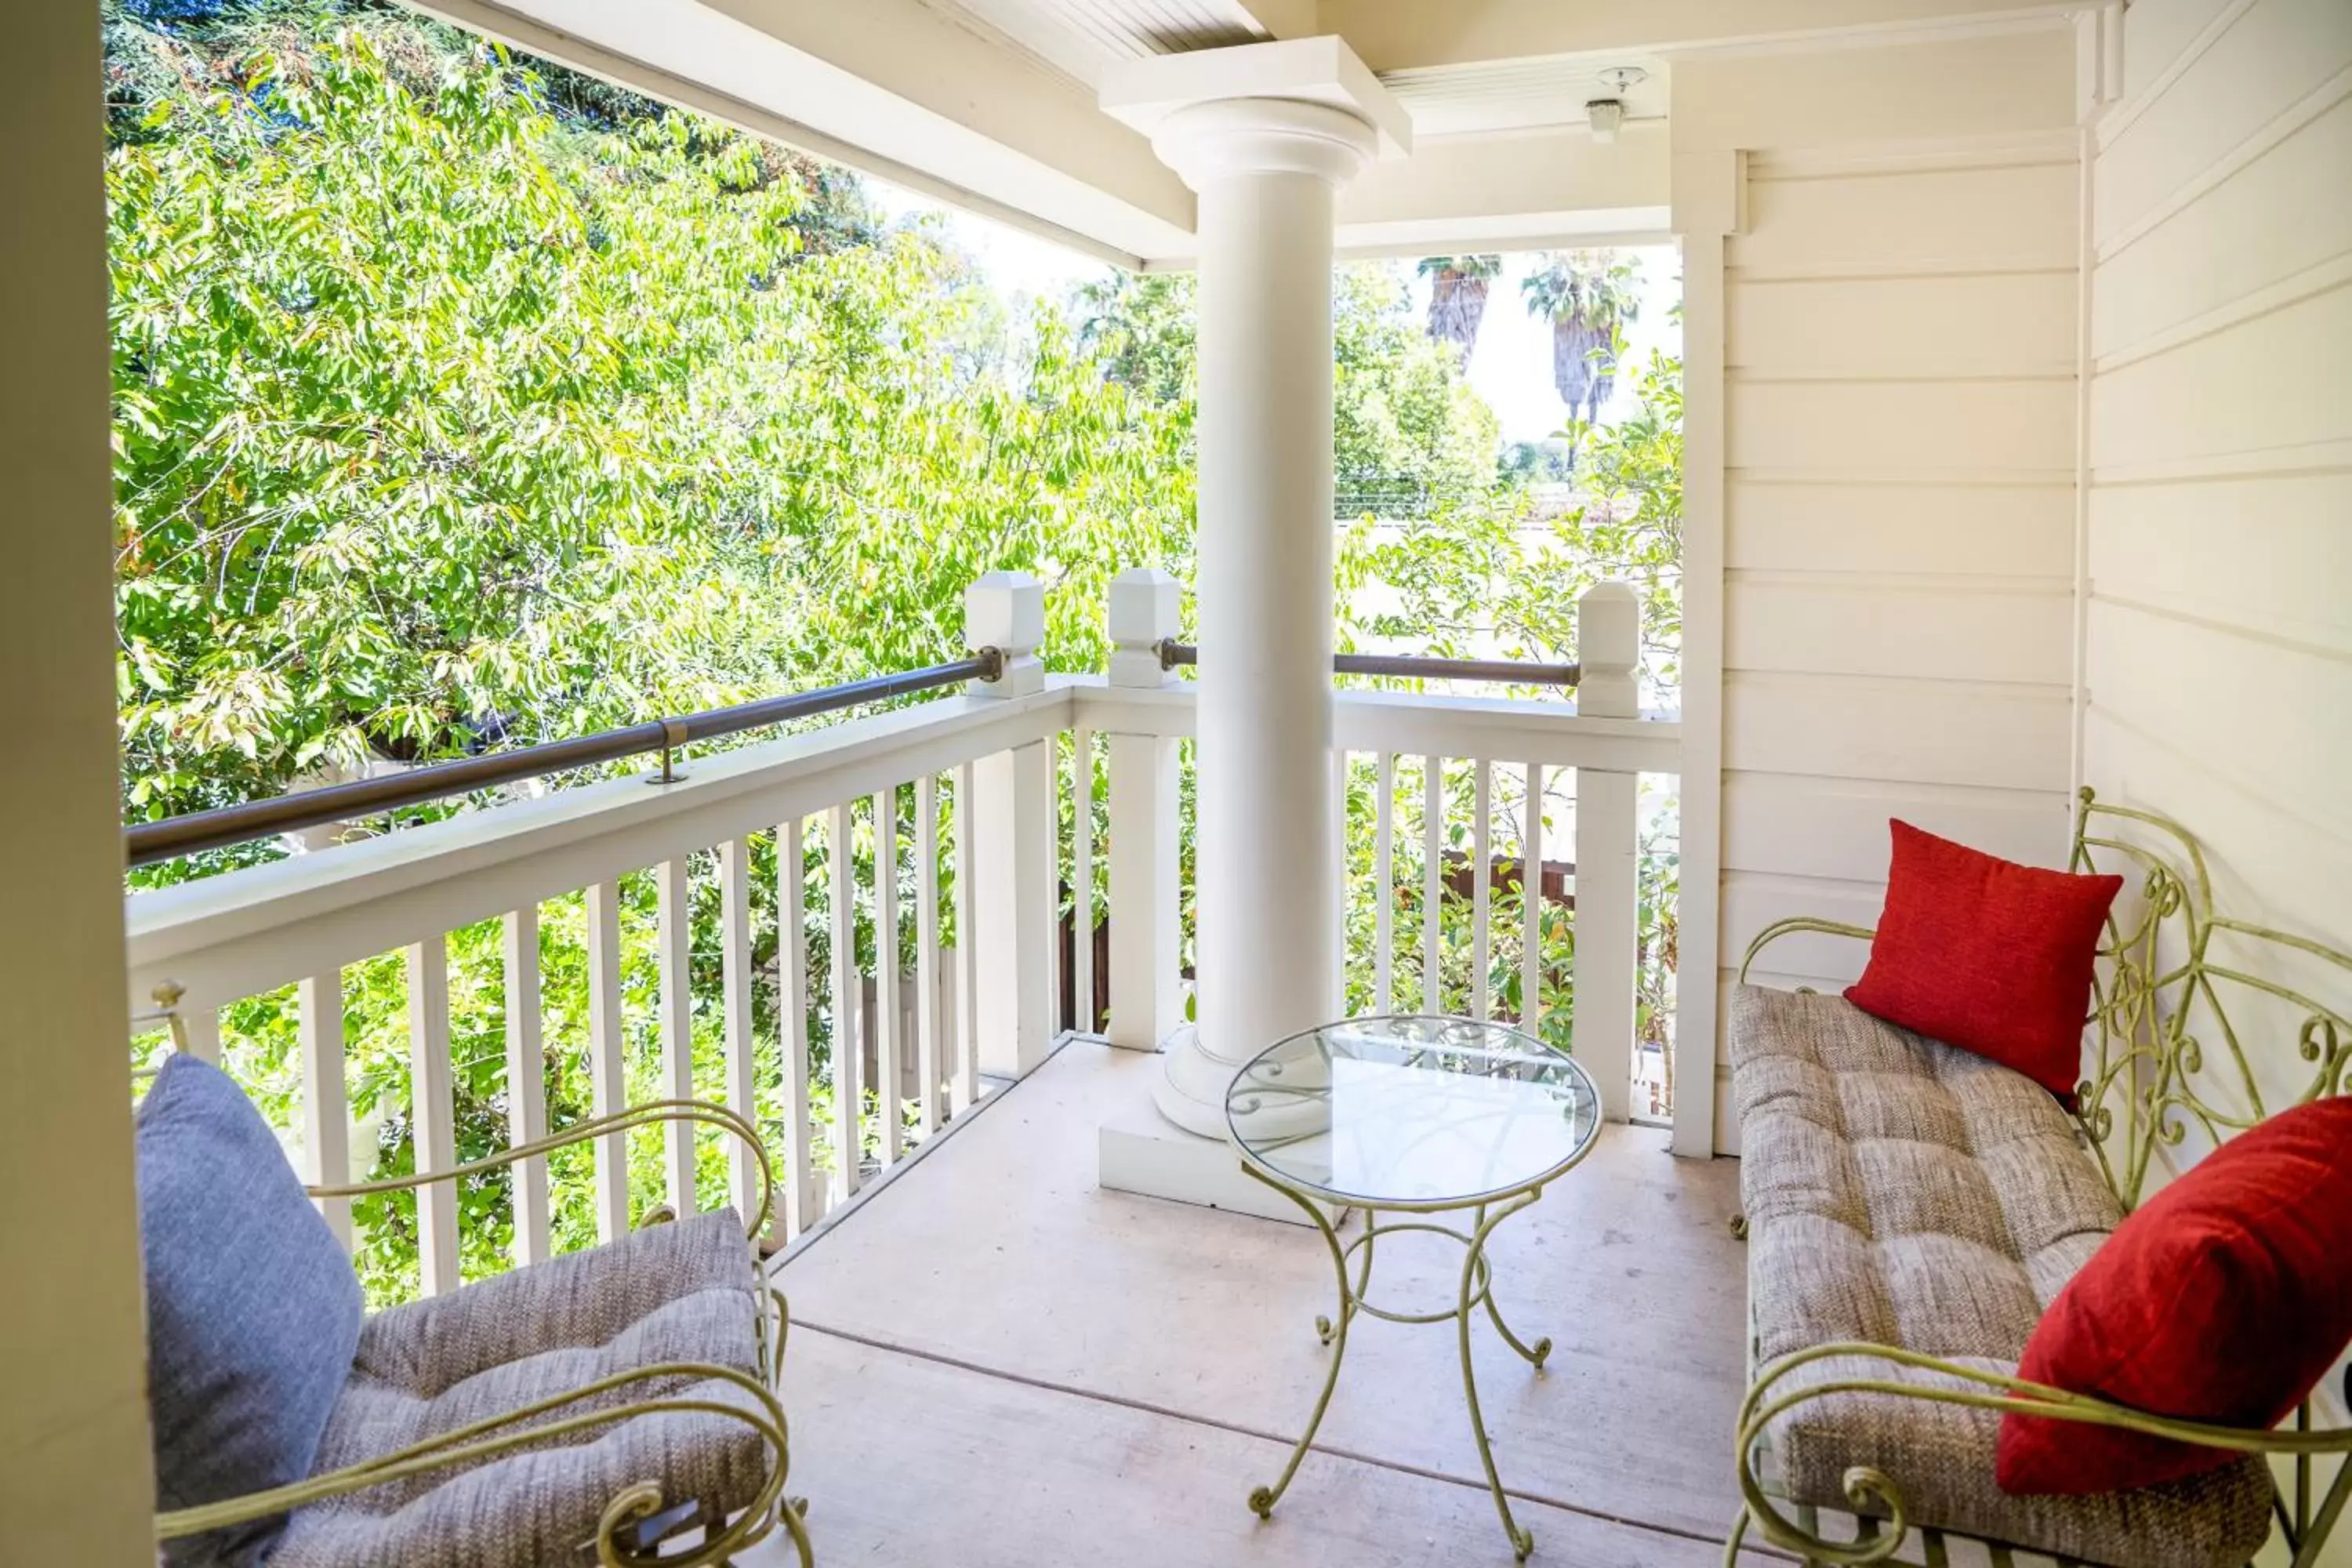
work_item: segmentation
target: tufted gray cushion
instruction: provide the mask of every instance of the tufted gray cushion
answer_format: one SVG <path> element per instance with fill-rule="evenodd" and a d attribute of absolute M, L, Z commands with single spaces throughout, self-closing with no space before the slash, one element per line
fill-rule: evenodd
<path fill-rule="evenodd" d="M 352 1465 L 635 1367 L 673 1361 L 713 1363 L 758 1377 L 758 1279 L 740 1221 L 730 1208 L 647 1228 L 602 1248 L 572 1254 L 373 1316 L 365 1325 L 352 1378 L 328 1425 L 315 1467 L 320 1472 Z M 297 1510 L 270 1568 L 352 1568 L 388 1563 L 434 1563 L 438 1568 L 512 1568 L 574 1561 L 614 1493 L 640 1479 L 661 1481 L 669 1502 L 703 1499 L 731 1513 L 752 1501 L 768 1469 L 766 1445 L 751 1428 L 726 1417 L 691 1414 L 641 1416 L 454 1471 L 438 1470 Z M 678 1394 L 751 1407 L 755 1402 L 730 1384 L 670 1378 L 635 1383 L 565 1409 L 577 1412 Z"/>
<path fill-rule="evenodd" d="M 149 1321 L 149 1388 L 160 1509 L 174 1510 L 290 1484 L 305 1478 L 351 1368 L 361 1329 L 363 1299 L 348 1257 L 308 1199 L 269 1128 L 231 1078 L 192 1056 L 173 1055 L 151 1087 L 136 1118 L 135 1145 Z M 173 1564 L 248 1563 L 261 1562 L 281 1522 L 274 1519 L 167 1542 L 163 1554 Z"/>
<path fill-rule="evenodd" d="M 1735 992 L 1728 1033 L 1741 1133 L 1743 1200 L 1749 1229 L 1751 1311 L 1759 1365 L 1822 1342 L 1863 1340 L 2011 1373 L 2042 1310 L 2120 1220 L 2120 1212 L 2066 1116 L 2048 1093 L 2014 1070 L 1871 1017 L 1840 997 L 1740 986 Z M 1998 1415 L 1887 1395 L 1836 1394 L 1786 1413 L 1767 1435 L 1780 1489 L 1792 1500 L 1843 1509 L 1843 1474 L 1850 1465 L 1873 1465 L 1895 1479 L 1915 1521 L 2116 1568 L 2241 1568 L 2268 1535 L 2273 1489 L 2259 1458 L 2170 1486 L 2098 1497 L 2013 1497 L 1993 1481 Z M 1856 1378 L 1927 1384 L 1955 1381 L 1874 1361 L 1837 1358 L 1810 1364 L 1778 1388 Z"/>

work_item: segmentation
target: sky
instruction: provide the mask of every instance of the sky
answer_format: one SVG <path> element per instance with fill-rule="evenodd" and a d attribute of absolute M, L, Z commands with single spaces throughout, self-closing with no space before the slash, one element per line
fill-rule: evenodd
<path fill-rule="evenodd" d="M 1476 346 L 1467 367 L 1469 383 L 1496 414 L 1505 442 L 1541 441 L 1559 431 L 1567 415 L 1551 380 L 1550 326 L 1528 315 L 1521 300 L 1520 281 L 1536 268 L 1537 253 L 1507 255 L 1505 275 L 1494 281 Z M 992 219 L 961 211 L 921 195 L 869 177 L 866 184 L 875 205 L 893 221 L 923 216 L 939 224 L 950 242 L 969 255 L 1004 295 L 1060 299 L 1076 286 L 1108 276 L 1108 264 Z M 1679 323 L 1669 315 L 1679 293 L 1679 259 L 1671 246 L 1636 248 L 1642 308 L 1627 331 L 1629 365 L 1643 363 L 1654 348 L 1679 349 Z M 1635 406 L 1632 375 L 1622 375 L 1601 417 L 1603 424 L 1622 416 Z M 1430 286 L 1408 259 L 1391 262 L 1410 282 L 1414 314 L 1425 316 Z"/>

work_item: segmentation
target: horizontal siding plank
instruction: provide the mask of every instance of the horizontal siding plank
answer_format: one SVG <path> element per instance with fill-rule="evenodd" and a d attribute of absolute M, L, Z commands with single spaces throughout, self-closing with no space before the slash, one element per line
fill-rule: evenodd
<path fill-rule="evenodd" d="M 2067 689 L 1732 671 L 1726 676 L 1725 765 L 1730 769 L 2045 791 L 2067 788 L 2072 742 L 2071 695 Z"/>
<path fill-rule="evenodd" d="M 2070 379 L 2044 381 L 1852 383 L 1760 383 L 1735 375 L 1727 387 L 1728 462 L 1733 468 L 1816 472 L 1843 468 L 1965 470 L 2050 475 L 2073 469 L 2075 384 Z"/>
<path fill-rule="evenodd" d="M 2072 484 L 1948 487 L 1924 485 L 1788 483 L 1734 474 L 1727 488 L 1727 564 L 1733 569 L 1853 571 L 1862 573 L 1950 573 L 2072 578 L 2074 559 L 2074 495 Z"/>
<path fill-rule="evenodd" d="M 2139 95 L 2164 72 L 2232 0 L 2134 0 L 2123 15 L 2125 90 L 2127 97 Z"/>
<path fill-rule="evenodd" d="M 1731 771 L 1723 779 L 1723 864 L 1727 869 L 1787 876 L 1818 876 L 1868 882 L 1885 877 L 1889 855 L 1889 819 L 1896 817 L 1931 832 L 2021 863 L 2057 867 L 2065 860 L 2070 826 L 2069 800 L 2063 791 L 2011 791 Z"/>
<path fill-rule="evenodd" d="M 1727 291 L 1727 365 L 1782 375 L 1930 378 L 2072 374 L 2075 362 L 2076 278 L 2071 273 L 2037 272 L 1954 277 L 1787 281 L 1734 279 Z"/>
<path fill-rule="evenodd" d="M 2346 782 L 2352 772 L 2352 662 L 2167 616 L 2146 608 L 2095 598 L 2089 608 L 2087 683 L 2092 701 L 2138 731 L 2168 738 L 2242 788 L 2315 826 L 2344 836 Z"/>
<path fill-rule="evenodd" d="M 2141 463 L 2316 444 L 2352 437 L 2352 401 L 2339 395 L 2352 339 L 2352 283 L 2095 377 L 2090 389 L 2090 460 L 2095 471 Z"/>
<path fill-rule="evenodd" d="M 2092 348 L 2095 357 L 2124 351 L 2352 251 L 2352 100 L 2346 100 L 2189 205 L 2099 263 L 2092 296 Z"/>
<path fill-rule="evenodd" d="M 2102 800 L 2163 812 L 2190 829 L 2204 848 L 2221 912 L 2342 947 L 2352 942 L 2352 839 L 2341 831 L 2319 831 L 2291 815 L 2269 776 L 2235 777 L 2220 767 L 2221 759 L 2202 749 L 2200 729 L 2149 732 L 2095 702 L 2085 720 L 2085 765 Z"/>
<path fill-rule="evenodd" d="M 1853 883 L 1811 878 L 1766 877 L 1748 873 L 1727 873 L 1723 883 L 1723 952 L 1727 967 L 1735 972 L 1753 938 L 1775 921 L 1794 917 L 1809 917 L 1874 927 L 1884 904 L 1884 883 Z M 1759 962 L 1759 968 L 1828 989 L 1852 984 L 1861 973 L 1868 954 L 1867 942 L 1823 933 L 1798 932 L 1774 940 Z"/>
<path fill-rule="evenodd" d="M 2061 684 L 2073 679 L 2074 616 L 2071 583 L 2034 591 L 1908 585 L 1863 578 L 1834 584 L 1734 575 L 1726 584 L 1726 664 L 1728 668 Z"/>
<path fill-rule="evenodd" d="M 2093 237 L 2102 247 L 2158 212 L 2186 186 L 2352 63 L 2352 6 L 2340 0 L 2258 0 L 2154 100 L 2134 115 L 2098 150 L 2094 192 Z"/>
<path fill-rule="evenodd" d="M 2296 641 L 2352 657 L 2352 472 L 2242 478 L 2189 484 L 2093 487 L 2089 499 L 2089 571 L 2094 592 L 2265 636 Z"/>
<path fill-rule="evenodd" d="M 1727 240 L 1727 264 L 1748 279 L 2045 270 L 2073 274 L 2077 263 L 2078 172 L 2065 163 L 1984 169 L 1958 169 L 1819 179 L 1755 182 L 1750 185 L 1747 231 Z"/>

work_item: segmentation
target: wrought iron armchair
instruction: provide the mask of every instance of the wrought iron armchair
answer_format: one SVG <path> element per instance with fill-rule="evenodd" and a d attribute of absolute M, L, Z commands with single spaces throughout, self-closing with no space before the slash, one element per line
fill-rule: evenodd
<path fill-rule="evenodd" d="M 803 1568 L 814 1568 L 803 1500 L 784 1496 L 790 1447 L 780 1387 L 790 1317 L 783 1296 L 762 1280 L 761 1310 L 755 1320 L 757 1376 L 715 1363 L 667 1362 L 635 1367 L 354 1464 L 310 1476 L 297 1484 L 157 1515 L 154 1531 L 159 1543 L 289 1512 L 309 1505 L 419 1476 L 457 1470 L 646 1416 L 694 1415 L 742 1424 L 765 1446 L 765 1471 L 749 1505 L 730 1519 L 716 1517 L 704 1500 L 673 1498 L 659 1477 L 645 1477 L 612 1495 L 578 1554 L 607 1568 L 699 1568 L 726 1563 L 782 1528 Z M 562 1131 L 449 1170 L 370 1182 L 308 1187 L 313 1198 L 352 1197 L 454 1183 L 608 1134 L 679 1121 L 702 1122 L 741 1141 L 755 1154 L 760 1199 L 745 1227 L 754 1262 L 773 1206 L 773 1167 L 755 1126 L 732 1110 L 702 1101 L 673 1100 L 647 1103 L 572 1125 Z M 577 1407 L 640 1383 L 671 1387 L 623 1404 Z M 662 1544 L 696 1527 L 704 1531 L 701 1543 L 683 1552 L 661 1552 Z M 715 1383 L 740 1392 L 741 1403 L 696 1395 L 696 1387 Z M 160 997 L 176 1045 L 184 1049 L 184 1035 L 170 997 Z M 646 1224 L 666 1223 L 667 1208 L 649 1214 Z"/>
<path fill-rule="evenodd" d="M 2124 1212 L 2137 1205 L 2154 1159 L 2186 1142 L 2193 1128 L 2212 1143 L 2258 1123 L 2273 1110 L 2352 1091 L 2352 1016 L 2300 990 L 2231 963 L 2214 946 L 2218 937 L 2307 961 L 2316 973 L 2352 980 L 2352 956 L 2304 937 L 2214 913 L 2210 873 L 2199 842 L 2179 824 L 2155 813 L 2100 802 L 2087 786 L 2081 791 L 2070 867 L 2076 871 L 2124 870 L 2136 908 L 2108 916 L 2086 1028 L 2096 1039 L 2072 1111 L 2084 1143 Z M 1890 1561 L 1916 1530 L 1931 1566 L 1946 1563 L 1945 1538 L 1977 1539 L 1916 1523 L 1907 1511 L 1900 1478 L 1864 1465 L 1845 1471 L 1843 1489 L 1858 1522 L 1853 1541 L 1833 1542 L 1822 1533 L 1816 1506 L 1800 1506 L 1791 1519 L 1767 1489 L 1759 1467 L 1767 1428 L 1793 1408 L 1834 1395 L 1874 1394 L 2111 1427 L 2220 1449 L 2289 1458 L 2291 1478 L 2273 1511 L 2294 1568 L 2313 1568 L 2352 1499 L 2352 1428 L 2314 1430 L 2308 1400 L 2287 1429 L 2251 1430 L 2169 1419 L 2101 1399 L 1883 1344 L 1838 1342 L 1785 1355 L 1760 1370 L 1739 1412 L 1735 1443 L 1742 1506 L 1727 1540 L 1723 1563 L 1732 1568 L 1749 1530 L 1807 1563 L 1853 1568 Z M 2297 1053 L 2309 1070 L 2291 1093 L 2268 1105 L 2240 1032 L 2224 1005 L 2224 995 L 2264 994 L 2300 1015 Z M 1740 981 L 1771 942 L 1801 931 L 1870 941 L 1871 927 L 1799 916 L 1772 923 L 1756 936 L 1741 962 Z M 1803 1366 L 1832 1357 L 1881 1361 L 1888 1374 L 1783 1385 Z M 1997 1564 L 2034 1548 L 2011 1542 L 1982 1541 Z M 1904 1369 L 1941 1374 L 1957 1387 L 1898 1381 Z M 2208 1075 L 2224 1069 L 2236 1102 L 2222 1104 Z M 2342 1456 L 2332 1480 L 2317 1482 L 2313 1460 Z"/>

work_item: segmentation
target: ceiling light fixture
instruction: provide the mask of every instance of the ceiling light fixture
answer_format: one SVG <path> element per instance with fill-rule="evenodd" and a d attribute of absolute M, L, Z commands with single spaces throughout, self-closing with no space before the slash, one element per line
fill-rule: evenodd
<path fill-rule="evenodd" d="M 1588 100 L 1586 110 L 1592 138 L 1598 145 L 1614 142 L 1624 119 L 1623 98 L 1632 89 L 1647 79 L 1649 73 L 1643 68 L 1627 66 L 1604 68 L 1597 73 L 1597 80 L 1609 95 Z"/>

